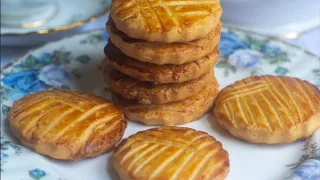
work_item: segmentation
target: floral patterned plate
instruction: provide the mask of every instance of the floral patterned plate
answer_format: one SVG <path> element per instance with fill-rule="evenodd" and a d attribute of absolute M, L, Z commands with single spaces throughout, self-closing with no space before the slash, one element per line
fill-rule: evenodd
<path fill-rule="evenodd" d="M 104 31 L 96 31 L 82 34 L 48 44 L 31 52 L 2 70 L 1 75 L 1 176 L 3 180 L 88 180 L 117 179 L 110 160 L 111 152 L 98 157 L 75 162 L 58 161 L 38 154 L 23 146 L 11 135 L 7 118 L 6 118 L 13 101 L 19 99 L 29 93 L 50 89 L 68 89 L 97 94 L 109 98 L 109 93 L 104 91 L 105 87 L 102 77 L 99 71 L 99 64 L 104 57 L 103 48 L 106 43 L 108 36 Z M 320 180 L 320 158 L 319 154 L 320 136 L 319 131 L 311 137 L 291 144 L 281 145 L 257 145 L 244 142 L 233 137 L 214 123 L 209 123 L 213 116 L 209 113 L 200 120 L 184 125 L 185 126 L 208 132 L 222 142 L 225 148 L 229 151 L 231 164 L 230 174 L 228 176 L 228 180 L 279 180 L 283 179 L 298 180 Z M 268 74 L 295 76 L 309 81 L 320 87 L 320 58 L 297 48 L 276 40 L 231 29 L 223 29 L 220 46 L 222 56 L 216 67 L 215 73 L 221 85 L 221 88 L 235 81 L 251 75 Z M 125 137 L 142 130 L 150 128 L 141 124 L 130 122 L 125 134 Z"/>

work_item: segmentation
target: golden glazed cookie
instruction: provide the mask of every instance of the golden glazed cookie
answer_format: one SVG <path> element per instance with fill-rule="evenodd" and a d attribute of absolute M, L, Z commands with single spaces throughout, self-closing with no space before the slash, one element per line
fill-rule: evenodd
<path fill-rule="evenodd" d="M 124 112 L 128 120 L 140 122 L 147 125 L 157 125 L 170 126 L 175 125 L 184 124 L 200 119 L 209 109 L 212 105 L 215 98 L 218 93 L 218 85 L 215 81 L 215 83 L 209 84 L 205 89 L 193 96 L 189 98 L 179 101 L 166 104 L 158 105 L 146 105 L 140 104 L 135 101 L 125 99 L 113 94 L 113 101 L 118 105 L 119 105 Z"/>
<path fill-rule="evenodd" d="M 153 42 L 163 42 L 167 43 L 178 42 L 187 42 L 203 38 L 213 30 L 219 22 L 222 11 L 219 0 L 193 0 L 195 1 L 183 0 L 180 1 L 174 0 L 112 0 L 110 13 L 112 18 L 117 26 L 117 28 L 129 36 L 136 39 L 141 39 Z"/>
<path fill-rule="evenodd" d="M 159 65 L 148 63 L 144 63 L 131 58 L 125 55 L 117 48 L 110 42 L 105 48 L 105 51 L 107 55 L 107 60 L 110 66 L 127 75 L 135 78 L 141 81 L 145 81 L 157 83 L 161 84 L 168 83 L 179 83 L 196 79 L 200 78 L 203 75 L 211 71 L 214 66 L 218 60 L 219 56 L 219 49 L 218 47 L 210 54 L 197 61 L 187 63 L 180 65 Z"/>
<path fill-rule="evenodd" d="M 126 128 L 127 123 L 121 110 L 108 101 L 98 97 L 91 95 L 68 91 L 49 91 L 28 95 L 15 102 L 9 113 L 9 120 L 12 133 L 26 146 L 41 154 L 49 156 L 56 159 L 69 160 L 77 160 L 85 158 L 98 156 L 107 151 L 120 141 Z"/>
<path fill-rule="evenodd" d="M 280 76 L 257 76 L 249 77 L 225 88 L 220 92 L 215 102 L 214 113 L 220 125 L 229 131 L 234 136 L 253 143 L 264 143 L 268 144 L 289 143 L 299 139 L 308 137 L 318 129 L 320 128 L 320 93 L 318 88 L 308 82 L 295 78 Z"/>
<path fill-rule="evenodd" d="M 209 84 L 214 80 L 214 75 L 213 70 L 206 74 L 195 80 L 185 82 L 181 83 L 163 84 L 157 84 L 150 82 L 146 82 L 140 81 L 128 76 L 123 74 L 107 65 L 104 68 L 104 77 L 105 81 L 109 86 L 111 90 L 119 94 L 127 99 L 133 99 L 137 101 L 142 104 L 163 104 L 167 103 L 181 100 L 187 98 L 196 94 L 205 88 Z"/>
<path fill-rule="evenodd" d="M 139 132 L 123 140 L 117 147 L 113 155 L 113 164 L 116 171 L 122 180 L 131 180 L 135 179 L 144 180 L 150 179 L 169 180 L 224 180 L 229 172 L 229 156 L 227 151 L 223 149 L 223 147 L 221 143 L 207 133 L 183 127 L 161 127 Z"/>
<path fill-rule="evenodd" d="M 117 29 L 111 18 L 107 24 L 107 29 L 110 36 L 112 43 L 117 47 L 125 54 L 135 59 L 143 62 L 147 62 L 160 65 L 167 64 L 182 64 L 193 61 L 196 61 L 210 54 L 218 45 L 220 38 L 221 29 L 222 23 L 220 22 L 216 28 L 205 37 L 201 39 L 189 42 L 183 43 L 168 43 L 148 42 L 141 40 L 136 39 L 132 39 L 122 32 Z"/>

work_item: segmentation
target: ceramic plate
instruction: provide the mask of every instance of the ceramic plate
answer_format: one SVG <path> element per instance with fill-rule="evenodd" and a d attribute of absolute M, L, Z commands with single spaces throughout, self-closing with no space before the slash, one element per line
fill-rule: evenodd
<path fill-rule="evenodd" d="M 7 118 L 6 118 L 13 101 L 19 99 L 29 93 L 50 89 L 70 89 L 99 95 L 106 98 L 110 97 L 105 87 L 99 68 L 99 64 L 104 57 L 103 48 L 106 43 L 108 36 L 104 31 L 96 31 L 78 35 L 49 44 L 32 51 L 2 70 L 1 79 L 2 86 L 1 93 L 1 118 L 1 177 L 5 180 L 89 180 L 117 179 L 110 160 L 111 152 L 98 157 L 75 162 L 58 161 L 38 154 L 23 146 L 11 135 Z M 215 123 L 211 123 L 212 117 L 211 111 L 198 121 L 184 125 L 184 126 L 207 132 L 223 143 L 224 148 L 230 153 L 231 168 L 227 180 L 280 180 L 284 179 L 297 180 L 320 180 L 320 164 L 319 147 L 320 131 L 308 139 L 304 139 L 291 144 L 281 145 L 260 145 L 250 144 L 235 138 L 221 128 Z M 229 29 L 223 29 L 220 46 L 222 56 L 216 67 L 215 72 L 222 88 L 231 83 L 251 75 L 267 74 L 284 75 L 292 76 L 307 80 L 320 87 L 320 58 L 315 56 L 300 49 L 269 38 Z M 139 131 L 151 128 L 138 123 L 129 122 L 124 138 Z"/>
<path fill-rule="evenodd" d="M 108 12 L 110 6 L 111 0 L 74 0 L 70 1 L 60 0 L 56 0 L 55 11 L 54 15 L 49 19 L 45 21 L 43 25 L 30 28 L 14 27 L 8 27 L 1 25 L 1 45 L 32 45 L 42 43 L 55 39 L 63 34 L 64 35 L 74 33 L 73 29 L 82 25 L 90 22 L 108 13 Z"/>

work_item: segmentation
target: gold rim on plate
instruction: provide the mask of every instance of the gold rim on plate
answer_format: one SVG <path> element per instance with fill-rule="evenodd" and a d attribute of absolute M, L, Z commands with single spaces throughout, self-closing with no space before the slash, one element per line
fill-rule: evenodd
<path fill-rule="evenodd" d="M 103 11 L 95 15 L 94 15 L 87 19 L 80 21 L 78 21 L 68 25 L 56 27 L 56 28 L 44 30 L 39 30 L 31 32 L 25 33 L 9 33 L 1 34 L 1 37 L 16 36 L 36 35 L 43 35 L 56 32 L 68 30 L 72 29 L 91 22 L 103 16 L 108 14 L 110 9 L 110 6 Z"/>

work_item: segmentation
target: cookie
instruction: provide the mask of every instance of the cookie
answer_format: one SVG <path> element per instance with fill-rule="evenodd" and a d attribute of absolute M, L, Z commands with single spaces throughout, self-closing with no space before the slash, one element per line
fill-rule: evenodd
<path fill-rule="evenodd" d="M 263 76 L 255 76 L 246 78 L 231 85 L 223 89 L 219 94 L 215 102 L 214 113 L 220 125 L 230 132 L 234 136 L 247 141 L 254 143 L 276 144 L 283 143 L 289 143 L 299 139 L 308 137 L 313 133 L 320 128 L 320 93 L 318 88 L 308 82 L 295 78 L 283 76 L 274 76 L 267 75 Z"/>
<path fill-rule="evenodd" d="M 112 43 L 122 51 L 126 55 L 135 59 L 143 62 L 147 62 L 160 65 L 167 64 L 182 64 L 193 61 L 196 61 L 210 54 L 218 45 L 220 39 L 221 27 L 222 26 L 221 22 L 207 36 L 201 39 L 183 43 L 167 43 L 149 42 L 141 40 L 131 38 L 116 28 L 114 23 L 110 17 L 107 23 L 107 29 L 111 39 Z"/>
<path fill-rule="evenodd" d="M 20 140 L 22 144 L 34 150 L 39 153 L 56 159 L 69 160 L 79 160 L 85 158 L 98 156 L 107 151 L 120 141 L 126 128 L 127 123 L 121 110 L 115 106 L 110 102 L 98 97 L 91 95 L 68 91 L 45 91 L 34 94 L 28 95 L 15 102 L 9 113 L 9 120 L 12 133 Z"/>
<path fill-rule="evenodd" d="M 141 39 L 152 42 L 163 42 L 167 43 L 178 42 L 187 42 L 203 38 L 209 34 L 217 25 L 219 23 L 222 12 L 219 0 L 203 0 L 191 1 L 181 0 L 183 1 L 169 0 L 164 1 L 158 0 L 151 1 L 147 0 L 143 1 L 139 0 L 112 0 L 110 14 L 117 26 L 117 28 L 129 36 L 136 39 Z"/>
<path fill-rule="evenodd" d="M 153 82 L 158 84 L 171 83 L 180 83 L 200 78 L 203 75 L 211 71 L 214 66 L 218 60 L 219 56 L 219 49 L 217 46 L 212 53 L 204 57 L 197 61 L 187 63 L 180 65 L 159 65 L 148 63 L 144 63 L 136 60 L 125 55 L 110 42 L 109 42 L 105 49 L 107 56 L 107 60 L 111 67 L 118 70 L 122 73 L 135 78 L 138 80 L 143 81 Z"/>
<path fill-rule="evenodd" d="M 142 104 L 163 104 L 177 101 L 185 99 L 196 94 L 202 90 L 210 83 L 214 80 L 214 75 L 213 71 L 203 75 L 199 78 L 194 80 L 181 83 L 163 84 L 157 84 L 150 82 L 143 82 L 123 74 L 118 71 L 107 65 L 106 65 L 103 72 L 105 81 L 109 86 L 111 90 L 119 94 L 127 99 L 132 99 L 137 101 Z"/>
<path fill-rule="evenodd" d="M 123 110 L 128 120 L 140 122 L 147 125 L 158 125 L 169 126 L 183 124 L 191 122 L 200 119 L 209 109 L 212 105 L 215 98 L 218 93 L 218 84 L 215 82 L 208 85 L 205 89 L 193 96 L 183 100 L 166 104 L 158 105 L 146 105 L 140 104 L 135 101 L 125 99 L 117 95 L 113 94 L 112 98 L 115 103 Z"/>
<path fill-rule="evenodd" d="M 229 156 L 227 151 L 223 149 L 223 147 L 221 143 L 207 133 L 183 127 L 164 127 L 160 128 L 155 128 L 139 132 L 123 140 L 117 147 L 113 155 L 113 164 L 116 171 L 119 175 L 121 179 L 138 179 L 142 180 L 147 179 L 166 179 L 183 180 L 190 179 L 194 180 L 198 179 L 205 180 L 225 180 L 229 170 Z"/>

